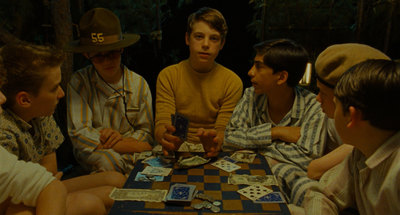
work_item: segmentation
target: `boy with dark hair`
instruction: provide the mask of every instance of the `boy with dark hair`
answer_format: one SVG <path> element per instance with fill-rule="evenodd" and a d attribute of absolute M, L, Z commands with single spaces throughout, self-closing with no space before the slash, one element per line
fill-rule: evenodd
<path fill-rule="evenodd" d="M 156 91 L 157 95 L 156 102 L 155 139 L 162 145 L 165 156 L 170 151 L 177 151 L 183 142 L 179 137 L 172 135 L 176 128 L 171 123 L 171 114 L 180 113 L 187 117 L 189 121 L 187 140 L 186 144 L 202 144 L 207 156 L 216 156 L 220 150 L 223 140 L 225 127 L 229 120 L 234 108 L 242 93 L 242 81 L 234 72 L 215 62 L 216 57 L 225 44 L 227 31 L 227 26 L 224 18 L 219 11 L 211 8 L 202 8 L 189 16 L 187 26 L 187 31 L 185 36 L 185 40 L 190 50 L 190 55 L 188 59 L 164 69 L 158 75 Z"/>
<path fill-rule="evenodd" d="M 322 155 L 325 136 L 321 131 L 323 124 L 323 114 L 314 94 L 302 88 L 297 86 L 305 71 L 308 60 L 308 53 L 302 46 L 288 39 L 278 39 L 263 42 L 255 45 L 256 54 L 253 66 L 248 73 L 253 86 L 247 89 L 236 107 L 225 132 L 224 150 L 253 149 L 264 153 L 271 167 L 274 174 L 278 179 L 280 186 L 292 203 L 301 204 L 307 185 L 311 180 L 307 178 L 307 166 L 312 159 Z"/>
<path fill-rule="evenodd" d="M 72 41 L 66 50 L 83 54 L 92 64 L 74 73 L 68 85 L 67 97 L 68 113 L 68 131 L 74 147 L 74 154 L 80 164 L 88 171 L 107 171 L 114 170 L 128 175 L 133 168 L 137 158 L 137 153 L 152 150 L 153 138 L 153 117 L 151 92 L 147 83 L 143 77 L 129 69 L 121 63 L 121 56 L 125 48 L 137 42 L 141 37 L 136 34 L 123 34 L 119 18 L 110 10 L 103 8 L 95 8 L 86 12 L 82 17 L 79 24 L 80 34 L 79 40 Z"/>
<path fill-rule="evenodd" d="M 326 172 L 321 178 L 319 183 L 315 183 L 307 193 L 303 206 L 306 214 L 337 214 L 342 210 L 348 207 L 357 208 L 360 214 L 400 214 L 400 195 L 400 123 L 400 102 L 400 64 L 389 60 L 368 60 L 354 66 L 342 76 L 335 88 L 334 95 L 335 108 L 334 117 L 336 129 L 343 141 L 354 146 L 354 150 L 343 162 Z"/>
<path fill-rule="evenodd" d="M 63 136 L 52 115 L 59 101 L 64 95 L 64 90 L 60 87 L 61 77 L 61 71 L 60 66 L 64 58 L 63 52 L 53 48 L 25 43 L 10 44 L 3 47 L 1 52 L 2 62 L 2 69 L 6 70 L 7 82 L 2 88 L 7 98 L 4 111 L 0 115 L 0 145 L 16 156 L 21 160 L 38 163 L 44 167 L 60 180 L 62 173 L 57 170 L 57 160 L 55 151 L 63 141 Z M 70 197 L 67 201 L 77 201 L 83 194 L 86 203 L 75 204 L 70 209 L 72 214 L 84 213 L 99 214 L 105 214 L 107 209 L 111 207 L 113 202 L 108 196 L 114 186 L 122 187 L 126 179 L 123 175 L 117 172 L 103 172 L 74 178 L 62 181 L 66 187 Z"/>

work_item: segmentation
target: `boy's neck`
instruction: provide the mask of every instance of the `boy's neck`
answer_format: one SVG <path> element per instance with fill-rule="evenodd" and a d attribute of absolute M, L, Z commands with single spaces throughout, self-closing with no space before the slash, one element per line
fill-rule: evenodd
<path fill-rule="evenodd" d="M 28 123 L 34 118 L 36 117 L 32 115 L 31 111 L 21 108 L 14 106 L 10 108 L 11 111 L 23 120 Z"/>
<path fill-rule="evenodd" d="M 271 93 L 268 97 L 268 109 L 270 118 L 276 123 L 279 123 L 284 116 L 290 111 L 293 105 L 295 98 L 295 93 L 293 88 L 287 86 L 283 86 L 281 87 L 275 91 L 277 93 Z"/>
<path fill-rule="evenodd" d="M 356 140 L 353 143 L 349 142 L 352 146 L 353 145 L 364 154 L 367 158 L 374 154 L 378 149 L 381 146 L 392 136 L 396 133 L 396 131 L 392 131 L 380 129 L 369 125 L 368 127 L 362 128 L 364 129 L 351 139 Z"/>
<path fill-rule="evenodd" d="M 189 58 L 189 64 L 192 69 L 197 72 L 201 73 L 205 73 L 209 72 L 213 69 L 216 64 L 214 60 L 213 62 L 207 64 L 203 63 L 199 63 L 194 61 L 193 59 Z"/>

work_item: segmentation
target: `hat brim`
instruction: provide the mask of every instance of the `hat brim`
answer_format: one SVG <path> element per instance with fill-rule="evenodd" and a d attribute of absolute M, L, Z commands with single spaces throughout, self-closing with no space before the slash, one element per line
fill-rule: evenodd
<path fill-rule="evenodd" d="M 122 39 L 115 43 L 103 45 L 82 45 L 79 40 L 76 40 L 71 42 L 65 47 L 65 51 L 70 52 L 84 53 L 85 52 L 101 52 L 114 50 L 130 46 L 139 41 L 140 37 L 140 35 L 136 34 L 122 34 Z"/>

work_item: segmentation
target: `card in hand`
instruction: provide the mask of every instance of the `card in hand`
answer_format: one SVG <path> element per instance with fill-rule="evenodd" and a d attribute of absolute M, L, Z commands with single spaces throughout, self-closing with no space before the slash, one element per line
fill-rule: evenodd
<path fill-rule="evenodd" d="M 176 130 L 173 134 L 174 136 L 178 136 L 179 137 L 183 140 L 186 140 L 187 138 L 188 127 L 189 123 L 189 119 L 183 115 L 179 113 L 176 112 L 174 116 L 172 113 L 171 118 L 172 124 L 176 129 Z"/>

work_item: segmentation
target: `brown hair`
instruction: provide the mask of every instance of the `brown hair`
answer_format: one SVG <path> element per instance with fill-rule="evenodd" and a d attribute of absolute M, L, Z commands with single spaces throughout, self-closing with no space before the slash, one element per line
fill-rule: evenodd
<path fill-rule="evenodd" d="M 42 71 L 47 68 L 56 67 L 61 65 L 65 57 L 65 55 L 63 51 L 52 47 L 30 44 L 26 42 L 18 42 L 20 43 L 6 44 L 1 50 L 0 57 L 3 59 L 0 62 L 0 70 L 2 70 L 2 74 L 5 74 L 7 81 L 1 90 L 5 95 L 7 99 L 6 106 L 14 104 L 14 100 L 17 93 L 21 91 L 25 91 L 31 93 L 36 96 L 38 93 L 46 74 Z"/>
<path fill-rule="evenodd" d="M 342 75 L 335 88 L 334 93 L 335 97 L 342 103 L 343 113 L 347 114 L 349 106 L 352 106 L 361 111 L 364 119 L 369 121 L 371 125 L 381 129 L 390 130 L 400 130 L 400 105 L 399 101 L 400 97 L 400 64 L 390 60 L 367 60 L 352 67 Z"/>
<path fill-rule="evenodd" d="M 225 19 L 221 13 L 217 10 L 212 8 L 204 7 L 198 10 L 190 15 L 188 19 L 187 26 L 187 33 L 190 35 L 192 31 L 193 26 L 196 22 L 203 21 L 209 25 L 212 28 L 216 30 L 220 33 L 222 41 L 224 41 L 226 37 L 228 29 Z"/>

